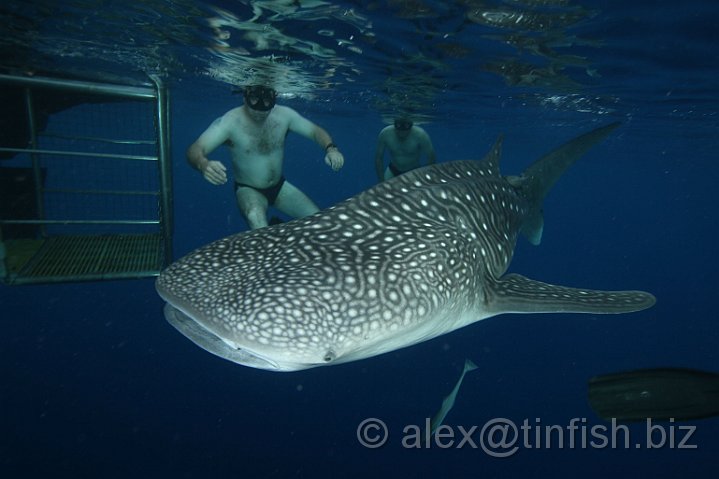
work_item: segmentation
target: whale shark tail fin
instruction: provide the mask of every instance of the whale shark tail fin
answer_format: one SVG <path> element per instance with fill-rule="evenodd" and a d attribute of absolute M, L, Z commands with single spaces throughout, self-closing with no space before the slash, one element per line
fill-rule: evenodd
<path fill-rule="evenodd" d="M 530 209 L 522 228 L 522 232 L 531 244 L 538 245 L 541 241 L 544 221 L 543 217 L 542 206 L 544 198 L 564 172 L 580 158 L 591 148 L 605 138 L 620 125 L 618 121 L 579 136 L 541 157 L 526 169 L 522 176 L 509 178 L 510 183 L 522 190 L 530 205 Z"/>

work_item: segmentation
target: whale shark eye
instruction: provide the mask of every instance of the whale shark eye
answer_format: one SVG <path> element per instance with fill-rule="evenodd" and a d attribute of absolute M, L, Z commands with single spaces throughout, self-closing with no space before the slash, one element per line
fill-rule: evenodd
<path fill-rule="evenodd" d="M 333 361 L 336 357 L 336 355 L 333 350 L 328 350 L 323 357 L 323 359 L 325 362 L 329 362 Z"/>

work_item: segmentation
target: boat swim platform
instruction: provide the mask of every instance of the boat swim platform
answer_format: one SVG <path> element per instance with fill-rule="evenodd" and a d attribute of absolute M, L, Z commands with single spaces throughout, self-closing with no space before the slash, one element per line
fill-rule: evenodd
<path fill-rule="evenodd" d="M 145 81 L 129 81 L 125 84 L 39 76 L 26 77 L 0 74 L 0 94 L 8 110 L 0 122 L 0 163 L 0 281 L 8 285 L 130 279 L 157 276 L 172 259 L 172 235 L 173 225 L 169 109 L 169 92 L 159 77 L 151 76 Z"/>
<path fill-rule="evenodd" d="M 106 235 L 98 236 L 55 236 L 44 239 L 14 239 L 5 242 L 7 259 L 5 282 L 10 285 L 128 279 L 133 279 L 156 276 L 164 266 L 163 238 L 157 233 L 151 234 Z"/>

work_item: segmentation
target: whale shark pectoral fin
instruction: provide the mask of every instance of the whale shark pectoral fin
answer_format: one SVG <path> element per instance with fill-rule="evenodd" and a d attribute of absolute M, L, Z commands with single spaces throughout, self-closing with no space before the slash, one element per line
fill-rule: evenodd
<path fill-rule="evenodd" d="M 648 293 L 640 291 L 603 291 L 574 288 L 549 284 L 530 279 L 517 274 L 508 274 L 498 280 L 488 284 L 488 309 L 498 314 L 503 313 L 550 313 L 554 312 L 571 313 L 615 314 L 639 311 L 646 309 L 654 305 L 656 301 L 655 297 Z"/>

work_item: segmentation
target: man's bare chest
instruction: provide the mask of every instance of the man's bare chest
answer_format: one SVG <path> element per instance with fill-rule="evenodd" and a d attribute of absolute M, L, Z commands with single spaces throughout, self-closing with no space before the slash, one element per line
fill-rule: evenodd
<path fill-rule="evenodd" d="M 238 153 L 268 155 L 284 147 L 285 132 L 281 129 L 280 125 L 275 122 L 269 120 L 261 125 L 255 125 L 239 124 L 233 129 L 231 137 L 232 145 L 229 145 L 234 149 L 238 149 Z"/>
<path fill-rule="evenodd" d="M 408 140 L 404 141 L 395 141 L 393 150 L 398 153 L 408 154 L 416 152 L 419 148 L 419 142 L 412 140 Z"/>

